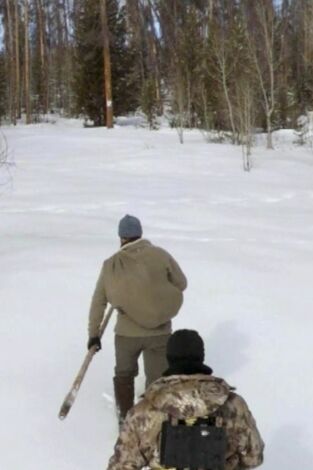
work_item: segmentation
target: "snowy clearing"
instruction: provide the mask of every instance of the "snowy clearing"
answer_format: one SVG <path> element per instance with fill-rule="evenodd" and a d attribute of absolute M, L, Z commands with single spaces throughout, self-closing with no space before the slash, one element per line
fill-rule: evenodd
<path fill-rule="evenodd" d="M 72 410 L 64 423 L 57 419 L 59 408 L 86 353 L 88 308 L 102 261 L 118 248 L 117 223 L 126 212 L 141 218 L 145 237 L 171 252 L 187 274 L 189 282 L 182 311 L 174 322 L 174 328 L 189 327 L 199 330 L 205 341 L 207 362 L 218 376 L 222 376 L 243 395 L 255 416 L 266 445 L 264 470 L 312 470 L 313 414 L 312 352 L 313 206 L 313 153 L 308 149 L 294 146 L 292 131 L 282 131 L 275 136 L 276 151 L 267 151 L 259 145 L 253 152 L 251 173 L 242 171 L 241 148 L 228 145 L 206 144 L 198 131 L 186 132 L 184 145 L 180 145 L 175 130 L 149 131 L 124 125 L 113 129 L 83 129 L 78 121 L 60 121 L 56 124 L 3 128 L 16 166 L 10 168 L 11 180 L 6 169 L 2 168 L 0 192 L 1 267 L 0 276 L 1 318 L 1 469 L 6 470 L 96 470 L 104 468 L 113 448 L 117 432 L 112 397 L 113 355 L 113 321 L 106 330 L 102 351 L 95 357 Z M 139 394 L 143 389 L 143 379 L 139 377 L 137 385 Z"/>

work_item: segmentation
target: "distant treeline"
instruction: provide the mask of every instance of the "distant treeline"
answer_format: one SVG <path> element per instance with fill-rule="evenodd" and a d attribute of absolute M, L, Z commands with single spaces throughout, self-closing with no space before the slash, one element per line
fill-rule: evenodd
<path fill-rule="evenodd" d="M 271 131 L 276 128 L 293 127 L 300 115 L 313 109 L 313 0 L 259 0 L 127 0 L 123 2 L 116 0 L 0 0 L 0 11 L 4 34 L 2 50 L 0 54 L 0 120 L 14 123 L 23 116 L 27 123 L 38 121 L 48 112 L 55 111 L 67 116 L 84 116 L 93 125 L 107 125 L 108 107 L 113 103 L 114 117 L 140 109 L 146 116 L 151 127 L 155 126 L 157 116 L 167 113 L 173 126 L 228 132 L 235 143 L 252 128 L 268 130 L 268 146 L 271 147 Z"/>

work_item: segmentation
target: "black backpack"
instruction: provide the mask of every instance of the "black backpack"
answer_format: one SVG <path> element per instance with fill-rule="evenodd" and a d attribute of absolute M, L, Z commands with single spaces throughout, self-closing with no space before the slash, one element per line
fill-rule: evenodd
<path fill-rule="evenodd" d="M 223 424 L 223 419 L 218 416 L 211 416 L 203 418 L 197 418 L 191 425 L 182 420 L 176 420 L 172 418 L 163 422 L 162 426 L 160 448 L 160 462 L 163 468 L 167 468 L 186 469 L 195 470 L 199 469 L 204 470 L 224 470 L 227 444 L 226 433 Z"/>

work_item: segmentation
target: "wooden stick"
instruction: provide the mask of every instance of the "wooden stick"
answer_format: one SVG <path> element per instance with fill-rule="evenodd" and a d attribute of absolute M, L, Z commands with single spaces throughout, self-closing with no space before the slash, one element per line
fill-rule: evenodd
<path fill-rule="evenodd" d="M 66 396 L 60 409 L 58 416 L 61 420 L 64 420 L 69 412 L 75 400 L 82 382 L 92 359 L 94 355 L 97 351 L 96 345 L 94 345 L 88 351 L 81 367 L 77 375 L 69 392 Z M 100 327 L 99 337 L 101 338 L 106 328 L 114 309 L 111 305 Z"/>

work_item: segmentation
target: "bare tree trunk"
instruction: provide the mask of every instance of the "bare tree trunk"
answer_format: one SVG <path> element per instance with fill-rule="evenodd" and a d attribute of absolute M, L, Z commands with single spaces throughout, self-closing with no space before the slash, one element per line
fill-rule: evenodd
<path fill-rule="evenodd" d="M 206 142 L 209 142 L 210 140 L 212 128 L 212 122 L 210 118 L 210 115 L 208 107 L 208 95 L 205 87 L 203 83 L 201 85 L 201 92 L 200 94 L 201 104 L 203 111 L 203 120 L 204 128 L 201 129 L 201 131 L 204 135 Z"/>
<path fill-rule="evenodd" d="M 141 78 L 142 86 L 144 83 L 146 78 L 144 50 L 145 45 L 144 42 L 145 42 L 143 36 L 143 27 L 142 23 L 143 23 L 141 11 L 140 7 L 139 2 L 138 0 L 134 0 L 136 13 L 137 25 L 135 29 L 136 35 L 136 42 L 140 52 L 140 66 Z"/>
<path fill-rule="evenodd" d="M 21 95 L 20 72 L 20 58 L 19 47 L 20 43 L 19 36 L 19 15 L 18 0 L 15 0 L 14 9 L 14 18 L 15 34 L 14 32 L 15 40 L 15 89 L 16 87 L 15 94 L 15 105 L 17 118 L 21 118 Z"/>
<path fill-rule="evenodd" d="M 187 96 L 187 121 L 189 129 L 190 129 L 193 127 L 192 122 L 192 117 L 191 90 L 191 83 L 190 74 L 188 70 L 186 74 Z"/>
<path fill-rule="evenodd" d="M 268 4 L 262 3 L 261 2 L 256 4 L 256 13 L 264 46 L 262 51 L 264 55 L 264 61 L 266 65 L 266 69 L 261 67 L 262 59 L 258 51 L 259 46 L 256 41 L 260 40 L 256 35 L 254 30 L 251 32 L 246 24 L 247 43 L 249 48 L 251 59 L 255 67 L 257 78 L 259 82 L 260 88 L 263 98 L 263 105 L 265 110 L 267 129 L 267 149 L 273 149 L 272 130 L 272 117 L 275 106 L 275 76 L 274 72 L 275 68 L 274 57 L 274 37 L 275 21 L 273 12 Z"/>
<path fill-rule="evenodd" d="M 181 78 L 177 72 L 175 88 L 176 96 L 176 102 L 178 114 L 177 118 L 176 129 L 178 133 L 179 139 L 179 141 L 182 145 L 184 142 L 184 137 L 185 115 L 185 110 L 186 106 L 185 99 L 185 88 L 182 77 Z"/>
<path fill-rule="evenodd" d="M 9 56 L 9 81 L 10 85 L 9 92 L 9 109 L 10 119 L 13 124 L 16 125 L 16 86 L 15 63 L 15 53 L 14 46 L 13 33 L 12 14 L 10 4 L 10 0 L 6 0 L 6 10 L 7 16 L 6 15 L 7 32 L 7 36 L 8 46 L 7 48 Z"/>
<path fill-rule="evenodd" d="M 113 128 L 113 111 L 112 94 L 111 71 L 110 45 L 109 42 L 109 31 L 108 24 L 107 9 L 106 0 L 100 0 L 101 16 L 102 27 L 103 35 L 103 49 L 104 71 L 104 94 L 106 114 L 106 126 L 109 128 Z"/>
<path fill-rule="evenodd" d="M 232 135 L 231 137 L 232 143 L 238 143 L 238 136 L 235 123 L 232 99 L 230 92 L 230 82 L 236 66 L 237 59 L 229 48 L 225 31 L 213 30 L 212 33 L 212 53 L 216 63 L 212 69 L 211 73 L 213 78 L 219 82 L 221 86 L 228 110 L 228 117 Z"/>
<path fill-rule="evenodd" d="M 252 143 L 251 130 L 252 124 L 251 120 L 252 114 L 252 107 L 253 105 L 251 88 L 248 81 L 245 80 L 245 78 L 241 78 L 241 81 L 239 78 L 239 83 L 236 83 L 236 95 L 237 99 L 236 106 L 236 122 L 239 129 L 239 142 L 241 145 L 242 149 L 243 167 L 244 171 L 250 171 L 251 166 L 250 161 L 251 149 Z"/>
<path fill-rule="evenodd" d="M 306 79 L 306 86 L 310 93 L 311 98 L 313 94 L 313 88 L 312 79 L 308 78 L 312 76 L 313 52 L 313 5 L 311 1 L 304 6 L 304 10 L 303 17 L 304 15 L 303 24 L 304 33 L 303 44 L 303 66 Z M 310 107 L 312 107 L 312 103 L 310 103 Z"/>
<path fill-rule="evenodd" d="M 270 108 L 267 112 L 266 116 L 267 126 L 267 149 L 272 149 L 274 148 L 273 144 L 272 133 L 272 124 L 271 119 L 272 111 Z"/>
<path fill-rule="evenodd" d="M 252 109 L 253 105 L 252 92 L 248 85 L 244 93 L 243 100 L 243 139 L 242 143 L 243 153 L 243 165 L 245 171 L 250 171 L 251 167 L 251 159 L 250 161 L 252 142 L 252 136 L 251 132 L 252 122 Z"/>
<path fill-rule="evenodd" d="M 156 101 L 157 102 L 158 114 L 162 115 L 163 109 L 163 105 L 161 97 L 161 80 L 159 54 L 159 42 L 156 30 L 155 23 L 153 6 L 151 0 L 148 0 L 148 21 L 150 28 L 151 40 L 149 43 L 150 53 L 153 65 L 153 69 L 155 85 Z"/>
<path fill-rule="evenodd" d="M 24 41 L 25 42 L 24 46 L 24 50 L 25 54 L 24 59 L 25 65 L 24 63 L 25 85 L 25 100 L 26 120 L 26 124 L 31 124 L 31 116 L 30 93 L 30 70 L 29 63 L 30 65 L 29 48 L 29 30 L 28 32 L 29 24 L 29 7 L 28 0 L 24 0 L 24 25 L 25 31 L 24 29 L 25 34 Z"/>
<path fill-rule="evenodd" d="M 46 114 L 48 111 L 49 104 L 48 81 L 47 57 L 46 52 L 45 24 L 43 8 L 41 0 L 36 0 L 37 12 L 38 17 L 39 39 L 39 43 L 40 57 L 42 77 L 41 78 L 42 82 L 43 94 L 43 112 Z"/>
<path fill-rule="evenodd" d="M 232 104 L 230 98 L 229 94 L 229 90 L 227 82 L 225 67 L 225 63 L 222 63 L 221 66 L 222 83 L 224 94 L 226 101 L 228 109 L 229 117 L 230 122 L 232 131 L 232 139 L 234 143 L 236 140 L 236 129 L 234 121 Z"/>
<path fill-rule="evenodd" d="M 71 108 L 71 81 L 70 83 L 71 78 L 72 64 L 71 51 L 69 39 L 69 33 L 68 18 L 69 10 L 68 3 L 64 0 L 63 1 L 63 11 L 64 33 L 64 42 L 66 54 L 65 73 L 65 108 L 68 114 Z"/>
<path fill-rule="evenodd" d="M 212 21 L 213 15 L 213 6 L 214 6 L 213 4 L 214 0 L 208 0 L 208 15 L 209 21 Z"/>
<path fill-rule="evenodd" d="M 230 98 L 229 89 L 227 78 L 229 72 L 227 70 L 227 65 L 225 53 L 225 44 L 217 44 L 215 50 L 215 54 L 218 66 L 220 76 L 219 80 L 222 86 L 223 91 L 225 98 L 228 110 L 229 118 L 232 134 L 232 140 L 234 144 L 236 140 L 236 128 L 233 113 L 233 106 Z M 224 41 L 223 37 L 220 41 Z"/>

